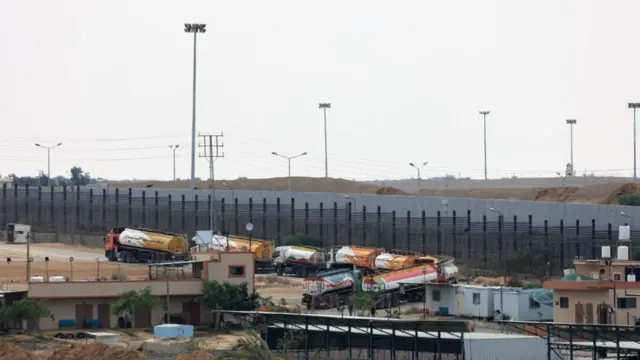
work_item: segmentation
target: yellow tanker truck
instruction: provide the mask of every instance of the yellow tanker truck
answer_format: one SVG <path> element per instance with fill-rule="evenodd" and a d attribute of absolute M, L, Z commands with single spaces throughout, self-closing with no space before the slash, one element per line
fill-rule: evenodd
<path fill-rule="evenodd" d="M 105 255 L 109 261 L 118 261 L 132 263 L 151 262 L 182 261 L 190 259 L 188 242 L 186 236 L 181 234 L 143 228 L 117 227 L 110 230 L 104 238 Z"/>

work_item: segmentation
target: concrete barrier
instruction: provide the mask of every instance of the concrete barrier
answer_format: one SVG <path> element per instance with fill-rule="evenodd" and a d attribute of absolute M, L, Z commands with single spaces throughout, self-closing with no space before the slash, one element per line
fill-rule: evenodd
<path fill-rule="evenodd" d="M 55 232 L 57 233 L 43 232 L 34 232 L 32 242 L 35 243 L 56 243 L 86 246 L 92 248 L 104 248 L 103 239 L 104 235 L 86 234 L 72 234 Z"/>

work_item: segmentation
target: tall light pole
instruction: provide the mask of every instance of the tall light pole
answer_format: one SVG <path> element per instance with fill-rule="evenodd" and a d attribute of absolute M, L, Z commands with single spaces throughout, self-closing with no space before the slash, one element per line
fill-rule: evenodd
<path fill-rule="evenodd" d="M 175 182 L 176 178 L 176 151 L 178 147 L 179 149 L 179 144 L 175 144 L 177 145 L 169 145 L 173 152 L 173 179 Z"/>
<path fill-rule="evenodd" d="M 636 143 L 636 109 L 640 107 L 640 103 L 628 103 L 628 108 L 629 108 L 633 109 L 633 149 L 634 155 L 633 153 L 634 170 L 633 174 L 634 176 L 634 180 L 637 180 L 637 165 L 636 158 L 637 160 Z"/>
<path fill-rule="evenodd" d="M 276 152 L 272 152 L 273 155 L 286 159 L 287 159 L 288 163 L 288 191 L 290 192 L 292 191 L 291 174 L 291 160 L 299 157 L 307 155 L 307 151 L 294 156 L 286 156 L 279 154 Z"/>
<path fill-rule="evenodd" d="M 195 190 L 195 168 L 196 146 L 196 65 L 197 33 L 206 33 L 206 24 L 191 23 L 193 24 L 184 24 L 184 31 L 187 33 L 193 33 L 193 78 L 192 101 L 192 125 L 191 164 L 191 173 L 190 184 L 191 190 Z"/>
<path fill-rule="evenodd" d="M 329 103 L 320 103 L 319 106 L 320 109 L 323 109 L 324 117 L 324 139 L 325 161 L 325 178 L 328 178 L 328 153 L 327 132 L 327 109 L 331 109 L 331 104 Z"/>
<path fill-rule="evenodd" d="M 480 114 L 483 115 L 484 131 L 484 177 L 486 181 L 488 179 L 487 172 L 487 133 L 486 118 L 489 113 L 490 115 L 490 111 L 479 111 Z"/>
<path fill-rule="evenodd" d="M 51 187 L 51 175 L 50 170 L 51 158 L 50 156 L 51 150 L 62 145 L 62 143 L 58 143 L 55 145 L 47 147 L 38 143 L 37 142 L 34 146 L 43 148 L 47 150 L 47 171 L 48 183 L 48 187 Z"/>
<path fill-rule="evenodd" d="M 425 166 L 429 163 L 425 161 L 420 166 L 416 166 L 413 162 L 409 163 L 409 165 L 417 170 L 417 194 L 420 195 L 421 187 L 421 169 L 425 167 Z"/>
<path fill-rule="evenodd" d="M 566 124 L 570 125 L 570 156 L 571 172 L 571 176 L 574 176 L 575 172 L 575 169 L 573 157 L 573 126 L 578 123 L 576 119 L 566 119 Z"/>

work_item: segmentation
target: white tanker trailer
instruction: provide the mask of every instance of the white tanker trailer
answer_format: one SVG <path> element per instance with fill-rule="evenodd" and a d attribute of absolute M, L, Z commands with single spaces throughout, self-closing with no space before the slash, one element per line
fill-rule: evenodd
<path fill-rule="evenodd" d="M 274 249 L 273 260 L 273 264 L 276 269 L 277 274 L 281 276 L 285 273 L 292 273 L 300 277 L 305 277 L 310 274 L 326 269 L 325 254 L 323 250 L 317 248 L 306 246 L 279 246 Z"/>

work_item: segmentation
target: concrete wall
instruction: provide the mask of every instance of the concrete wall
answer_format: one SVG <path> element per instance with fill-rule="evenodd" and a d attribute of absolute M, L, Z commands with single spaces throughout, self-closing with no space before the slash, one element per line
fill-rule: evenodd
<path fill-rule="evenodd" d="M 94 235 L 82 233 L 82 232 L 74 234 L 65 233 L 33 232 L 32 242 L 37 243 L 59 243 L 86 246 L 92 248 L 103 248 L 104 245 L 103 240 L 103 235 Z"/>
<path fill-rule="evenodd" d="M 138 290 L 149 286 L 154 296 L 166 296 L 166 281 L 162 280 L 152 280 L 150 281 L 119 281 L 65 282 L 31 283 L 28 294 L 28 298 L 41 299 L 66 299 L 101 298 L 118 297 L 121 293 L 132 290 Z M 170 281 L 170 293 L 177 295 L 201 295 L 203 282 L 199 279 L 192 280 L 174 280 Z"/>

